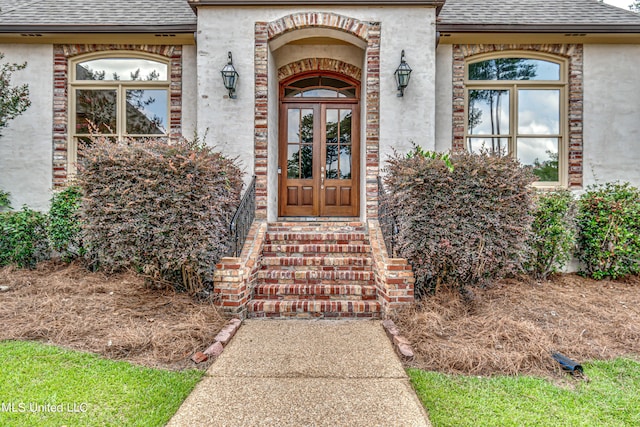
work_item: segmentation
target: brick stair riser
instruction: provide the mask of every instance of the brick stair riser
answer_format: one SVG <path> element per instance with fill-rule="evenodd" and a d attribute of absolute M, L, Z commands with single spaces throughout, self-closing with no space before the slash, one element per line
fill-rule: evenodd
<path fill-rule="evenodd" d="M 289 244 L 273 244 L 275 245 L 265 244 L 263 250 L 263 256 L 271 256 L 274 254 L 280 256 L 296 255 L 311 256 L 321 256 L 324 254 L 330 254 L 334 256 L 352 256 L 355 254 L 367 254 L 371 253 L 371 249 L 369 245 L 361 244 L 350 245 L 330 244 L 311 244 L 307 245 Z"/>
<path fill-rule="evenodd" d="M 361 223 L 297 223 L 284 223 L 270 224 L 269 226 L 268 233 L 349 233 L 362 233 L 366 232 L 365 226 Z"/>
<path fill-rule="evenodd" d="M 249 303 L 249 310 L 253 317 L 294 318 L 380 318 L 380 304 L 376 301 L 292 301 L 254 300 Z"/>
<path fill-rule="evenodd" d="M 258 272 L 257 277 L 258 280 L 297 280 L 301 281 L 310 280 L 319 280 L 332 281 L 336 280 L 355 281 L 370 281 L 374 279 L 374 276 L 372 272 L 353 271 L 334 271 L 286 270 L 263 270 Z"/>
<path fill-rule="evenodd" d="M 329 300 L 345 300 L 349 299 L 364 300 L 376 300 L 376 291 L 375 286 L 371 285 L 320 285 L 285 285 L 279 284 L 275 285 L 269 284 L 259 284 L 255 290 L 254 299 L 276 299 L 280 300 L 284 299 Z"/>
<path fill-rule="evenodd" d="M 267 233 L 265 240 L 265 244 L 339 244 L 343 245 L 352 244 L 359 244 L 368 245 L 368 239 L 364 233 L 285 233 Z"/>
<path fill-rule="evenodd" d="M 353 268 L 354 271 L 360 271 L 366 269 L 370 272 L 373 263 L 371 258 L 367 257 L 342 257 L 328 256 L 324 257 L 282 256 L 263 256 L 262 263 L 262 269 L 267 270 L 290 267 L 305 267 L 310 270 L 314 269 L 319 270 L 341 270 Z"/>

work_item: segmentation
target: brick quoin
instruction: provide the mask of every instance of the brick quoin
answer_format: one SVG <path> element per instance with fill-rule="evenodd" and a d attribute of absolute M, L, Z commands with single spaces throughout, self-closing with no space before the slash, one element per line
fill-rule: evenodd
<path fill-rule="evenodd" d="M 464 141 L 465 110 L 464 99 L 464 89 L 465 61 L 476 55 L 488 53 L 508 51 L 521 52 L 539 52 L 552 54 L 563 58 L 568 59 L 568 114 L 567 118 L 568 136 L 568 185 L 570 189 L 580 189 L 583 185 L 583 45 L 579 44 L 503 44 L 489 45 L 453 45 L 453 142 L 452 146 L 453 150 L 463 150 L 465 146 Z"/>
<path fill-rule="evenodd" d="M 73 45 L 54 45 L 53 52 L 54 59 L 53 118 L 53 188 L 60 188 L 65 185 L 68 177 L 68 129 L 69 113 L 68 109 L 69 99 L 69 63 L 71 58 L 88 53 L 102 52 L 107 53 L 121 51 L 127 51 L 153 54 L 164 57 L 169 60 L 170 88 L 170 125 L 169 138 L 177 138 L 181 136 L 182 103 L 182 46 L 176 45 L 142 45 L 126 44 L 88 45 L 77 44 Z"/>

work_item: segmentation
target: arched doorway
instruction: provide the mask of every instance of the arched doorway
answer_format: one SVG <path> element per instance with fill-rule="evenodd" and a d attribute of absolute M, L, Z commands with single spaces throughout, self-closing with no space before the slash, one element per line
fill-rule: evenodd
<path fill-rule="evenodd" d="M 282 82 L 280 87 L 279 178 L 279 216 L 359 216 L 360 130 L 359 112 L 360 82 L 340 74 L 323 71 L 297 75 Z"/>

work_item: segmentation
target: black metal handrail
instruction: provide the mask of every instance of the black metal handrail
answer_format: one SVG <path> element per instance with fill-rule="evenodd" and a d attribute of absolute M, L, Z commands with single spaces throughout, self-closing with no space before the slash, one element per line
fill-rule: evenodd
<path fill-rule="evenodd" d="M 238 257 L 241 253 L 248 234 L 255 217 L 256 203 L 256 177 L 254 176 L 246 191 L 234 216 L 229 227 L 230 235 L 230 243 L 229 256 Z"/>
<path fill-rule="evenodd" d="M 389 257 L 394 258 L 396 257 L 396 239 L 398 232 L 398 227 L 395 215 L 393 213 L 389 205 L 389 197 L 384 188 L 382 177 L 378 176 L 378 195 L 379 199 L 378 208 L 378 218 Z"/>

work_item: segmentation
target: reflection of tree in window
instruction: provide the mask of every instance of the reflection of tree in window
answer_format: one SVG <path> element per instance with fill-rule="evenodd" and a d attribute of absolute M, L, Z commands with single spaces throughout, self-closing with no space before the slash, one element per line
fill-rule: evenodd
<path fill-rule="evenodd" d="M 77 89 L 76 94 L 76 133 L 89 134 L 91 125 L 100 133 L 111 134 L 116 133 L 117 97 L 115 90 L 95 89 Z M 159 135 L 166 134 L 165 119 L 157 114 L 146 110 L 158 102 L 157 97 L 164 98 L 160 100 L 160 108 L 167 104 L 167 91 L 163 89 L 150 89 L 132 88 L 125 91 L 126 101 L 125 105 L 126 111 L 126 133 L 134 135 Z M 105 81 L 106 71 L 94 71 L 90 67 L 78 65 L 76 69 L 76 80 L 82 80 Z M 153 69 L 144 79 L 144 81 L 155 81 L 159 80 L 159 73 Z M 139 68 L 130 73 L 130 81 L 143 81 Z M 114 71 L 111 80 L 120 81 L 120 76 Z"/>
<path fill-rule="evenodd" d="M 555 153 L 547 149 L 546 154 L 548 155 L 548 159 L 541 162 L 537 157 L 534 161 L 533 168 L 533 172 L 539 179 L 539 181 L 552 182 L 557 182 L 559 179 L 559 174 L 558 169 L 559 165 L 558 161 L 559 157 L 558 153 Z"/>
<path fill-rule="evenodd" d="M 295 179 L 311 179 L 313 176 L 312 172 L 313 166 L 313 114 L 307 114 L 302 117 L 299 136 L 300 144 L 289 144 L 289 147 L 295 150 L 293 153 L 290 152 L 287 162 L 287 166 L 288 170 L 287 174 L 288 178 Z"/>
<path fill-rule="evenodd" d="M 98 133 L 111 134 L 116 133 L 117 101 L 117 95 L 115 90 L 100 90 L 78 89 L 76 92 L 76 133 L 89 134 L 94 128 Z"/>
<path fill-rule="evenodd" d="M 326 179 L 351 179 L 351 134 L 352 114 L 350 110 L 328 110 L 327 114 L 326 145 Z M 332 121 L 328 116 L 335 116 Z M 340 121 L 337 120 L 339 114 L 341 118 Z"/>
<path fill-rule="evenodd" d="M 537 64 L 523 58 L 500 58 L 469 64 L 469 80 L 490 80 L 529 80 L 536 77 Z M 482 110 L 475 104 L 480 103 L 488 104 L 490 113 L 491 135 L 501 135 L 502 109 L 502 97 L 509 94 L 509 90 L 470 90 L 469 95 L 469 101 L 468 124 L 469 134 L 473 134 L 476 127 L 483 123 L 482 116 Z M 487 147 L 493 155 L 502 155 L 506 153 L 508 147 L 502 147 L 503 138 L 491 137 L 492 147 Z M 473 147 L 469 147 L 472 152 Z"/>

